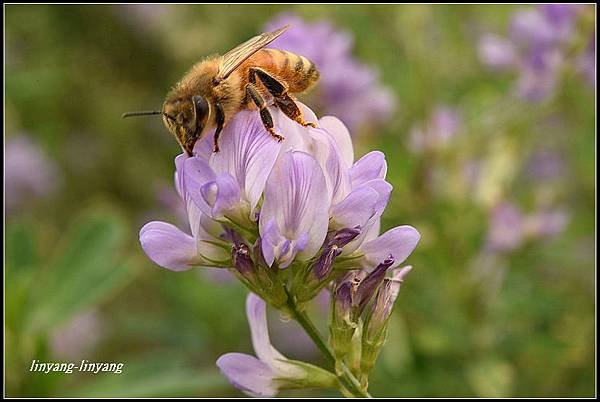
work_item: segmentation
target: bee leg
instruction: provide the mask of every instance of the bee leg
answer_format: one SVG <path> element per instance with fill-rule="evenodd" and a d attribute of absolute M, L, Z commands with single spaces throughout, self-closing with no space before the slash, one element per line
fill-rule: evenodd
<path fill-rule="evenodd" d="M 272 117 L 268 109 L 265 101 L 258 91 L 256 87 L 252 83 L 248 83 L 245 88 L 247 94 L 253 101 L 258 108 L 260 112 L 260 116 L 264 126 L 269 133 L 280 142 L 285 138 L 275 133 L 274 128 Z"/>
<path fill-rule="evenodd" d="M 255 83 L 257 77 L 274 98 L 275 104 L 286 116 L 305 127 L 316 127 L 314 123 L 310 122 L 306 122 L 303 118 L 302 113 L 300 109 L 292 98 L 290 97 L 284 84 L 263 70 L 258 68 L 249 68 L 249 78 L 250 82 Z"/>
<path fill-rule="evenodd" d="M 219 148 L 218 141 L 219 137 L 224 125 L 225 117 L 221 104 L 217 102 L 215 105 L 216 111 L 216 120 L 217 126 L 216 130 L 214 134 L 214 153 L 219 152 Z"/>

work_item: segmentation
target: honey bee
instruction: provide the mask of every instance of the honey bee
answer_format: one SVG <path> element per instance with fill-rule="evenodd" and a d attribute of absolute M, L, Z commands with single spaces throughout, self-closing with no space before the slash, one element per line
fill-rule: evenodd
<path fill-rule="evenodd" d="M 304 121 L 301 111 L 290 94 L 304 92 L 312 88 L 319 79 L 319 73 L 314 63 L 303 56 L 287 51 L 263 48 L 284 33 L 290 26 L 286 25 L 278 30 L 256 36 L 236 47 L 222 56 L 210 57 L 194 65 L 174 87 L 168 94 L 161 111 L 133 112 L 125 113 L 122 117 L 161 114 L 166 127 L 175 137 L 185 152 L 191 157 L 195 142 L 202 138 L 211 128 L 216 128 L 214 135 L 214 153 L 219 151 L 218 139 L 222 130 L 237 112 L 246 109 L 258 109 L 264 128 L 278 141 L 282 141 L 283 137 L 275 132 L 272 117 L 267 107 L 269 100 L 292 120 L 304 126 L 314 127 L 313 123 Z"/>

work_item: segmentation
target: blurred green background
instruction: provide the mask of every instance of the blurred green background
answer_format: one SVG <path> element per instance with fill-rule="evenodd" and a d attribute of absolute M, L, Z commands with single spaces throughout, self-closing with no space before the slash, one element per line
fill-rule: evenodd
<path fill-rule="evenodd" d="M 488 32 L 506 35 L 512 11 L 528 6 L 472 5 L 458 6 L 398 5 L 275 5 L 87 6 L 5 5 L 5 10 L 5 142 L 24 136 L 37 145 L 52 168 L 35 166 L 53 186 L 41 196 L 26 195 L 7 204 L 5 234 L 5 380 L 7 396 L 242 396 L 219 374 L 214 362 L 223 352 L 252 352 L 244 310 L 245 288 L 231 279 L 197 270 L 177 274 L 157 267 L 144 254 L 138 242 L 138 229 L 149 220 L 164 220 L 181 225 L 172 207 L 174 158 L 181 150 L 157 118 L 120 120 L 123 111 L 159 108 L 167 91 L 191 65 L 207 54 L 223 52 L 261 31 L 267 22 L 281 12 L 292 12 L 309 22 L 326 21 L 354 36 L 353 56 L 379 71 L 379 81 L 397 97 L 397 109 L 386 123 L 354 133 L 358 157 L 375 148 L 386 152 L 393 192 L 381 228 L 410 223 L 422 233 L 422 241 L 407 262 L 415 267 L 401 290 L 390 328 L 389 340 L 372 375 L 370 391 L 375 396 L 423 397 L 498 396 L 529 397 L 595 395 L 595 89 L 575 74 L 564 73 L 552 99 L 535 105 L 510 96 L 516 75 L 489 71 L 477 57 L 478 37 Z M 509 252 L 486 254 L 485 247 L 493 206 L 506 199 L 530 214 L 540 201 L 568 210 L 568 222 L 558 235 L 524 241 Z M 411 128 L 426 121 L 439 103 L 461 110 L 461 128 L 447 147 L 413 153 L 408 145 Z M 124 362 L 123 374 L 44 374 L 28 372 L 33 360 Z M 319 363 L 318 355 L 292 325 L 273 315 L 272 340 L 287 356 Z M 543 183 L 528 176 L 528 161 L 539 147 L 559 152 L 562 163 L 559 175 Z M 477 184 L 467 181 L 462 173 L 471 160 L 482 166 Z M 282 392 L 282 395 L 334 396 L 320 391 Z M 317 321 L 324 326 L 326 314 L 314 303 Z M 593 19 L 593 5 L 584 11 Z"/>

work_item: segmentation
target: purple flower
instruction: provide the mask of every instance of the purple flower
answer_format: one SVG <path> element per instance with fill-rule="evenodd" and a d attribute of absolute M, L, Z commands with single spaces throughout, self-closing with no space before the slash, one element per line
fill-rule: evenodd
<path fill-rule="evenodd" d="M 569 222 L 569 214 L 563 209 L 558 208 L 554 209 L 544 208 L 529 215 L 526 221 L 527 229 L 527 233 L 530 237 L 539 238 L 543 238 L 552 237 L 562 232 Z"/>
<path fill-rule="evenodd" d="M 588 81 L 592 87 L 596 88 L 596 45 L 595 34 L 593 35 L 587 47 L 585 52 L 579 57 L 577 64 L 578 69 L 585 77 Z"/>
<path fill-rule="evenodd" d="M 548 148 L 542 148 L 535 151 L 527 162 L 526 169 L 526 175 L 532 180 L 536 182 L 549 181 L 557 178 L 565 172 L 565 162 L 559 153 Z"/>
<path fill-rule="evenodd" d="M 349 132 L 339 120 L 333 117 L 316 118 L 310 109 L 301 104 L 306 119 L 317 124 L 317 128 L 303 127 L 292 121 L 276 108 L 271 109 L 276 131 L 284 135 L 285 140 L 279 144 L 267 133 L 256 111 L 239 112 L 223 131 L 220 153 L 212 153 L 210 147 L 211 135 L 198 142 L 193 157 L 181 155 L 176 158 L 176 187 L 187 208 L 192 234 L 188 235 L 168 223 L 152 222 L 143 227 L 140 233 L 141 243 L 148 256 L 160 265 L 173 270 L 183 270 L 195 265 L 206 266 L 232 266 L 230 255 L 231 239 L 227 239 L 226 227 L 245 233 L 249 245 L 260 237 L 262 256 L 267 266 L 289 267 L 294 261 L 305 262 L 314 257 L 324 245 L 328 232 L 359 227 L 362 232 L 343 247 L 342 255 L 350 255 L 365 268 L 374 268 L 391 254 L 398 265 L 411 253 L 419 239 L 418 231 L 408 225 L 394 228 L 378 238 L 379 221 L 393 188 L 385 180 L 387 165 L 382 152 L 374 151 L 355 162 Z"/>
<path fill-rule="evenodd" d="M 228 261 L 228 247 L 221 237 L 224 232 L 223 228 L 215 221 L 201 212 L 188 195 L 187 191 L 183 191 L 183 180 L 182 169 L 186 157 L 182 154 L 175 159 L 176 171 L 175 178 L 176 188 L 186 207 L 187 215 L 191 232 L 191 236 L 171 224 L 157 221 L 150 222 L 143 226 L 140 232 L 140 242 L 145 252 L 154 262 L 163 267 L 176 271 L 188 270 L 194 266 L 213 266 L 218 262 Z"/>
<path fill-rule="evenodd" d="M 337 387 L 337 380 L 334 375 L 313 365 L 288 359 L 284 356 L 271 345 L 268 332 L 265 302 L 251 292 L 247 297 L 246 308 L 247 316 L 250 327 L 253 347 L 257 357 L 240 353 L 228 353 L 220 357 L 216 363 L 220 370 L 234 386 L 248 395 L 258 397 L 274 397 L 281 388 L 295 388 L 299 386 L 310 387 L 333 388 Z"/>
<path fill-rule="evenodd" d="M 438 105 L 435 109 L 425 126 L 416 126 L 412 128 L 410 135 L 410 147 L 413 151 L 419 153 L 428 150 L 434 150 L 446 147 L 459 131 L 461 123 L 461 119 L 457 110 L 445 105 Z"/>
<path fill-rule="evenodd" d="M 492 212 L 486 246 L 487 250 L 493 253 L 504 253 L 516 250 L 524 244 L 526 240 L 539 239 L 554 236 L 563 231 L 567 224 L 569 219 L 567 212 L 562 209 L 557 209 L 541 208 L 534 212 L 525 215 L 516 205 L 506 202 L 496 206 Z"/>
<path fill-rule="evenodd" d="M 265 30 L 269 31 L 287 24 L 292 25 L 285 34 L 273 42 L 269 47 L 290 51 L 304 56 L 315 63 L 321 74 L 320 82 L 314 96 L 310 96 L 310 103 L 315 105 L 323 113 L 337 116 L 354 131 L 366 126 L 374 126 L 390 118 L 396 106 L 396 99 L 391 91 L 379 85 L 377 71 L 358 62 L 352 55 L 352 35 L 345 31 L 336 30 L 334 26 L 325 21 L 309 23 L 292 14 L 280 14 L 266 24 Z"/>
<path fill-rule="evenodd" d="M 140 230 L 140 241 L 145 252 L 158 265 L 176 271 L 187 270 L 194 266 L 227 268 L 252 291 L 277 308 L 286 308 L 289 290 L 299 306 L 313 299 L 321 289 L 347 269 L 362 269 L 369 271 L 388 260 L 392 268 L 403 262 L 415 248 L 420 236 L 414 228 L 406 225 L 393 228 L 379 236 L 380 220 L 393 188 L 385 179 L 387 168 L 384 154 L 378 151 L 370 152 L 355 162 L 350 133 L 339 119 L 327 116 L 319 120 L 307 106 L 299 104 L 306 120 L 315 123 L 316 127 L 304 127 L 291 120 L 276 108 L 270 107 L 276 131 L 286 138 L 281 142 L 276 142 L 265 129 L 258 114 L 252 110 L 239 112 L 223 130 L 220 153 L 212 153 L 212 133 L 196 143 L 193 156 L 179 155 L 175 161 L 176 169 L 175 180 L 176 188 L 187 210 L 191 234 L 187 234 L 170 224 L 162 222 L 150 222 Z M 287 282 L 280 269 L 291 269 L 293 280 Z"/>
<path fill-rule="evenodd" d="M 75 360 L 88 356 L 93 348 L 105 334 L 104 321 L 102 316 L 98 310 L 89 310 L 77 315 L 53 331 L 50 338 L 50 348 L 53 356 L 60 359 Z"/>
<path fill-rule="evenodd" d="M 505 39 L 489 34 L 483 36 L 479 43 L 479 55 L 483 63 L 495 69 L 517 71 L 519 76 L 516 87 L 517 94 L 524 99 L 531 101 L 540 101 L 552 95 L 557 84 L 559 73 L 565 64 L 572 41 L 577 40 L 576 29 L 576 16 L 584 6 L 573 4 L 548 4 L 515 12 L 511 21 L 509 38 Z"/>
<path fill-rule="evenodd" d="M 495 207 L 492 212 L 487 241 L 487 247 L 490 251 L 497 252 L 507 252 L 515 249 L 522 245 L 524 238 L 524 218 L 517 206 L 509 203 L 502 203 Z"/>
<path fill-rule="evenodd" d="M 11 213 L 18 209 L 20 205 L 27 202 L 32 199 L 44 197 L 52 193 L 57 187 L 59 183 L 58 174 L 56 167 L 44 154 L 41 148 L 33 140 L 26 136 L 22 135 L 21 136 L 11 137 L 6 140 L 5 149 L 5 204 L 7 213 Z"/>

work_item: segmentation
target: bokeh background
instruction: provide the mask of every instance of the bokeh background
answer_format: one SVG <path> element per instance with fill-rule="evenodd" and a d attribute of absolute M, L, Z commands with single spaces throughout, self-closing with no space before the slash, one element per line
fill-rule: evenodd
<path fill-rule="evenodd" d="M 244 309 L 246 290 L 226 273 L 198 269 L 177 274 L 153 265 L 140 248 L 137 231 L 148 220 L 165 220 L 181 225 L 173 182 L 173 159 L 181 150 L 156 117 L 120 120 L 124 111 L 160 108 L 166 93 L 191 65 L 209 54 L 223 52 L 270 27 L 292 20 L 295 24 L 279 45 L 314 58 L 322 73 L 322 83 L 312 95 L 301 98 L 321 115 L 334 113 L 350 125 L 358 157 L 375 148 L 386 152 L 393 192 L 382 222 L 383 229 L 402 224 L 414 225 L 423 239 L 407 262 L 415 267 L 403 285 L 392 320 L 388 342 L 371 377 L 371 394 L 390 397 L 593 396 L 595 392 L 595 5 L 558 9 L 524 5 L 123 5 L 70 6 L 6 5 L 5 9 L 5 383 L 7 396 L 243 396 L 218 373 L 214 360 L 226 351 L 252 352 Z M 273 342 L 287 356 L 319 363 L 319 355 L 295 325 L 274 314 L 270 317 Z M 124 362 L 123 374 L 30 374 L 31 361 Z M 311 306 L 318 323 L 326 330 L 326 295 Z M 320 391 L 282 392 L 282 395 L 334 396 Z"/>

